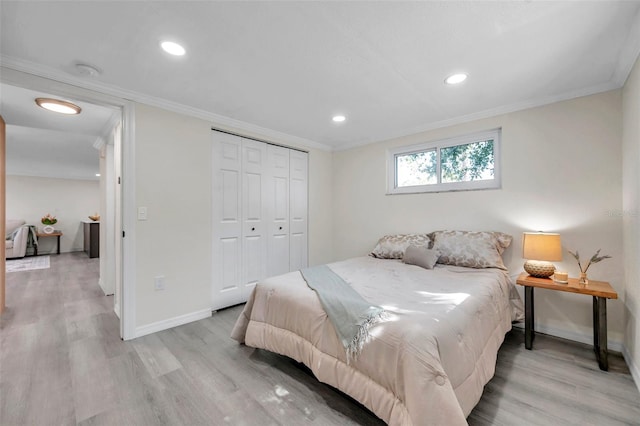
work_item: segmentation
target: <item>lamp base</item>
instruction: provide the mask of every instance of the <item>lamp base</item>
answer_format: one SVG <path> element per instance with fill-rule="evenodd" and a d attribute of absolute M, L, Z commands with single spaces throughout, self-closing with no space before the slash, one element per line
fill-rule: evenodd
<path fill-rule="evenodd" d="M 524 265 L 524 270 L 530 275 L 534 277 L 543 278 L 547 278 L 554 274 L 556 268 L 552 263 L 547 261 L 527 260 Z"/>

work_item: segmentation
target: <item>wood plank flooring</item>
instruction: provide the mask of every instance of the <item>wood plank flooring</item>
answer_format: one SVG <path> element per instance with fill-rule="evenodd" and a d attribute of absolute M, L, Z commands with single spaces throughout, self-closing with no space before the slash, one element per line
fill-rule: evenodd
<path fill-rule="evenodd" d="M 241 345 L 229 338 L 229 333 L 242 307 L 235 307 L 216 313 L 210 318 L 127 342 L 121 341 L 118 334 L 118 320 L 112 310 L 113 298 L 103 296 L 98 284 L 98 259 L 89 259 L 83 252 L 51 256 L 51 269 L 7 274 L 7 309 L 0 319 L 0 425 L 20 425 L 380 425 L 385 424 L 352 399 L 315 379 L 306 368 L 285 357 Z M 522 331 L 514 330 L 508 334 L 499 354 L 496 375 L 486 387 L 482 399 L 468 419 L 470 425 L 640 425 L 640 395 L 621 356 L 610 356 L 610 372 L 600 371 L 589 346 L 541 335 L 537 335 L 533 351 L 524 350 Z"/>

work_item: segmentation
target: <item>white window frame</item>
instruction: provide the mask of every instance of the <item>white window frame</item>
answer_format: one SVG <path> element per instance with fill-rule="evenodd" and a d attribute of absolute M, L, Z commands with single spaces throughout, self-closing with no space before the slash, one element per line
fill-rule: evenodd
<path fill-rule="evenodd" d="M 501 129 L 490 130 L 416 145 L 393 148 L 387 150 L 387 195 L 438 192 L 463 191 L 501 188 L 500 146 L 501 142 Z M 443 183 L 441 179 L 441 163 L 440 150 L 452 146 L 463 145 L 487 140 L 493 140 L 494 170 L 494 178 L 490 180 L 484 180 Z M 421 152 L 427 151 L 436 149 L 436 164 L 437 184 L 397 187 L 396 157 Z"/>

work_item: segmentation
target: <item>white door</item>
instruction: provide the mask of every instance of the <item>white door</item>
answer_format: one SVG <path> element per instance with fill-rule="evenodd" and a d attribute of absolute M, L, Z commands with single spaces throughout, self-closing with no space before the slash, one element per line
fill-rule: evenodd
<path fill-rule="evenodd" d="M 241 193 L 242 183 L 242 141 L 239 137 L 219 132 L 212 132 L 213 136 L 213 222 L 213 234 L 212 309 L 218 309 L 243 302 L 244 293 L 242 285 L 242 224 L 243 226 Z"/>
<path fill-rule="evenodd" d="M 290 270 L 293 271 L 308 267 L 308 154 L 300 151 L 290 150 Z"/>
<path fill-rule="evenodd" d="M 257 282 L 266 277 L 266 266 L 267 238 L 268 234 L 265 203 L 266 199 L 265 194 L 266 180 L 265 175 L 267 160 L 267 144 L 247 139 L 242 139 L 242 236 L 242 301 L 246 301 L 251 291 Z"/>
<path fill-rule="evenodd" d="M 268 166 L 267 177 L 267 207 L 269 224 L 268 235 L 267 276 L 274 276 L 286 273 L 290 271 L 289 209 L 289 178 L 290 170 L 289 157 L 290 149 L 271 145 L 267 145 Z"/>

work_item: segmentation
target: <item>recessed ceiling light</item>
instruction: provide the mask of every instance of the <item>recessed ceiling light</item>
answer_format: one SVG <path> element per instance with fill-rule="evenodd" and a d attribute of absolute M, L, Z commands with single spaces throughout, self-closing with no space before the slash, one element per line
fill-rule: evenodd
<path fill-rule="evenodd" d="M 56 99 L 46 98 L 36 98 L 35 101 L 37 105 L 43 108 L 51 111 L 69 115 L 78 114 L 81 112 L 81 108 L 73 103 Z"/>
<path fill-rule="evenodd" d="M 100 177 L 102 175 L 100 173 L 96 173 L 95 175 L 96 177 Z"/>
<path fill-rule="evenodd" d="M 337 115 L 331 118 L 335 122 L 344 122 L 346 119 L 347 118 L 343 115 Z"/>
<path fill-rule="evenodd" d="M 161 43 L 161 45 L 162 49 L 168 53 L 172 55 L 179 56 L 183 56 L 186 52 L 184 48 L 180 45 L 174 42 L 169 41 L 165 41 Z"/>
<path fill-rule="evenodd" d="M 461 83 L 467 79 L 468 75 L 465 73 L 458 73 L 451 75 L 446 78 L 445 81 L 446 84 L 453 85 Z"/>

